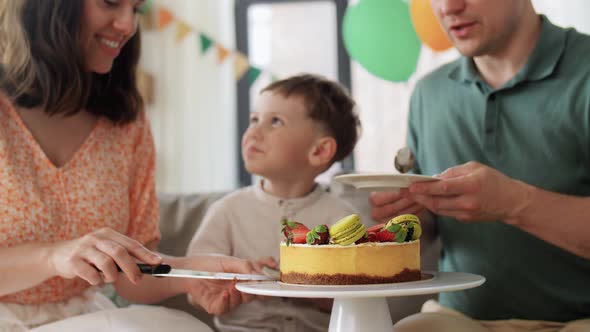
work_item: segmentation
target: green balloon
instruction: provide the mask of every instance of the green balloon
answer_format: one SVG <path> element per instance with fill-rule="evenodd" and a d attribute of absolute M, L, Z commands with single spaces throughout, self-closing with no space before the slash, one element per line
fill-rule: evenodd
<path fill-rule="evenodd" d="M 142 15 L 143 14 L 147 13 L 152 9 L 154 0 L 145 0 L 141 7 L 140 7 L 139 11 Z"/>
<path fill-rule="evenodd" d="M 400 0 L 362 0 L 357 4 L 348 8 L 343 21 L 343 37 L 345 46 L 350 56 L 357 61 L 369 72 L 383 79 L 391 81 L 406 81 L 416 69 L 421 46 L 421 42 L 414 30 L 410 15 L 408 5 Z"/>

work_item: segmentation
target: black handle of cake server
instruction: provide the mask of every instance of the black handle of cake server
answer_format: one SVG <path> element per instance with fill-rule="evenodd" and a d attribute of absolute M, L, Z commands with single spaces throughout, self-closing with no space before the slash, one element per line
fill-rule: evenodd
<path fill-rule="evenodd" d="M 152 265 L 141 263 L 137 263 L 138 268 L 140 269 L 141 273 L 153 275 L 154 274 L 166 274 L 170 272 L 171 270 L 171 266 L 167 264 Z M 120 267 L 117 264 L 117 269 L 120 273 L 122 271 Z"/>

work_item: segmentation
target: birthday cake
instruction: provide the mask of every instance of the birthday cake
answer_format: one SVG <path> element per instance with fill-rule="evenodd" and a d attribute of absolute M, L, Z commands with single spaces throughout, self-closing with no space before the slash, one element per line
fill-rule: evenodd
<path fill-rule="evenodd" d="M 419 238 L 421 234 L 420 220 L 415 215 L 403 215 L 393 218 L 389 222 L 366 229 L 357 214 L 353 214 L 342 219 L 329 228 L 325 225 L 319 225 L 310 230 L 303 224 L 293 221 L 283 221 L 283 232 L 286 238 L 280 245 L 280 281 L 286 283 L 320 285 L 344 285 L 388 283 L 421 280 L 420 263 L 420 245 Z"/>

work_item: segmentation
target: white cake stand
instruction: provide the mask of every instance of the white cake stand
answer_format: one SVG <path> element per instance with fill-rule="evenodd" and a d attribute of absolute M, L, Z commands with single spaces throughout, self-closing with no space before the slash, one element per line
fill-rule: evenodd
<path fill-rule="evenodd" d="M 386 297 L 430 294 L 462 290 L 477 287 L 485 282 L 485 278 L 479 275 L 454 272 L 422 272 L 423 280 L 410 282 L 368 285 L 332 286 L 286 284 L 275 281 L 238 283 L 235 288 L 246 293 L 268 296 L 305 298 L 334 298 L 334 302 L 329 327 L 329 332 L 358 332 L 362 331 L 383 332 L 392 332 L 393 324 L 386 299 Z"/>

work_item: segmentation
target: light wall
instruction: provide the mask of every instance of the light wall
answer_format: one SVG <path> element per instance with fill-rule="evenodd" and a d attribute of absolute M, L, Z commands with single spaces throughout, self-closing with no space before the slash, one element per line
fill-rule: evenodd
<path fill-rule="evenodd" d="M 200 55 L 197 36 L 189 35 L 180 45 L 175 42 L 175 29 L 170 27 L 163 31 L 145 32 L 142 59 L 142 67 L 156 76 L 155 87 L 155 103 L 148 108 L 157 147 L 157 189 L 164 192 L 188 192 L 235 189 L 237 185 L 237 149 L 235 83 L 232 58 L 221 65 L 217 63 L 215 51 L 211 50 L 204 56 Z M 416 74 L 406 83 L 385 82 L 369 74 L 359 64 L 353 64 L 353 91 L 359 105 L 364 129 L 363 135 L 355 153 L 357 169 L 361 171 L 392 171 L 392 158 L 396 150 L 405 145 L 408 100 L 416 80 L 442 63 L 452 60 L 458 55 L 454 52 L 436 53 L 423 49 Z M 156 0 L 156 4 L 161 4 L 172 10 L 175 15 L 231 49 L 235 49 L 234 26 L 234 0 Z M 590 0 L 533 0 L 536 10 L 546 14 L 554 23 L 573 27 L 590 34 Z"/>
<path fill-rule="evenodd" d="M 155 103 L 148 107 L 157 149 L 157 189 L 161 192 L 189 192 L 234 189 L 237 183 L 236 164 L 236 98 L 232 58 L 218 65 L 215 50 L 211 49 L 204 55 L 200 54 L 198 34 L 189 34 L 180 44 L 176 40 L 176 22 L 162 31 L 143 31 L 143 48 L 141 66 L 155 77 Z M 159 0 L 156 5 L 163 5 L 175 15 L 176 19 L 186 22 L 197 31 L 203 31 L 225 47 L 234 48 L 233 0 Z"/>
<path fill-rule="evenodd" d="M 590 1 L 586 0 L 533 0 L 533 4 L 538 12 L 546 14 L 553 23 L 566 27 L 573 27 L 582 32 L 590 34 Z"/>

